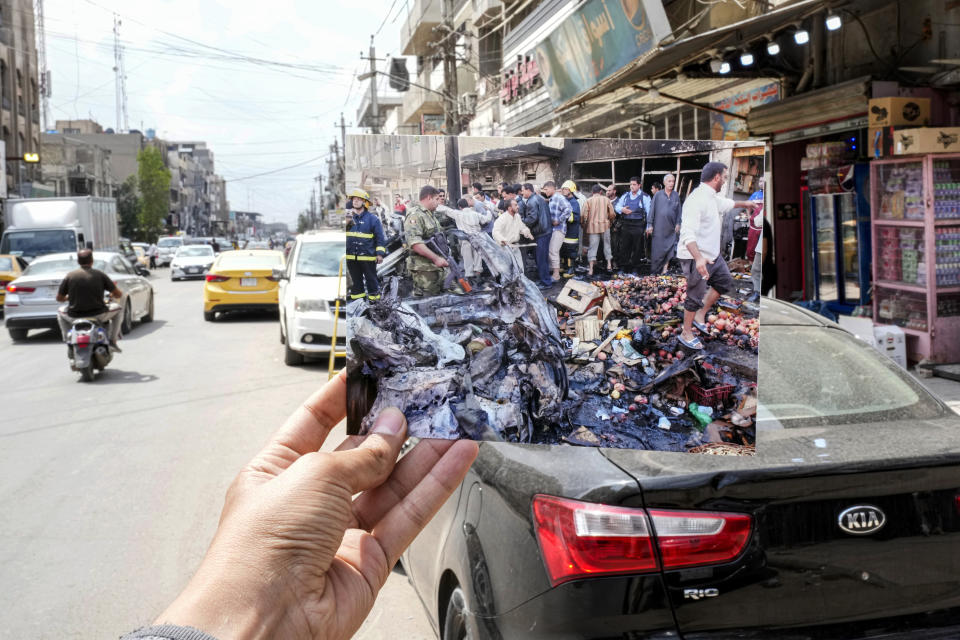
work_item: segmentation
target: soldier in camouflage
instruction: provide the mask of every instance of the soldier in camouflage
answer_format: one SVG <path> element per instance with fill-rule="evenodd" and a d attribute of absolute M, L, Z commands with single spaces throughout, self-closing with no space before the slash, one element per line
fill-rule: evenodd
<path fill-rule="evenodd" d="M 404 226 L 404 245 L 409 251 L 406 264 L 411 275 L 415 296 L 442 294 L 449 266 L 447 260 L 430 250 L 425 243 L 441 231 L 441 225 L 434 213 L 440 202 L 440 193 L 435 187 L 428 185 L 422 188 L 419 195 L 420 203 L 408 208 Z"/>

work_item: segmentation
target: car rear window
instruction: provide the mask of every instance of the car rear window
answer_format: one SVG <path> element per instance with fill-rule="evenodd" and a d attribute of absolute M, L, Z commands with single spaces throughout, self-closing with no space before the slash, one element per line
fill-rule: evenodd
<path fill-rule="evenodd" d="M 178 238 L 165 238 L 158 241 L 158 247 L 178 247 L 183 244 L 182 240 Z"/>
<path fill-rule="evenodd" d="M 268 254 L 247 254 L 242 253 L 222 254 L 217 264 L 218 268 L 225 269 L 256 268 L 270 268 L 282 266 L 282 255 L 270 253 Z"/>
<path fill-rule="evenodd" d="M 23 272 L 23 276 L 53 273 L 59 272 L 66 273 L 79 267 L 75 260 L 65 260 L 53 260 L 31 263 Z M 106 264 L 101 260 L 95 260 L 93 267 L 99 270 L 105 271 L 107 269 Z"/>
<path fill-rule="evenodd" d="M 297 275 L 318 276 L 337 276 L 339 272 L 340 262 L 345 253 L 345 242 L 307 242 L 302 245 L 297 262 L 296 271 Z"/>
<path fill-rule="evenodd" d="M 784 427 L 826 426 L 875 422 L 927 419 L 941 415 L 941 407 L 932 397 L 895 364 L 871 346 L 842 331 L 822 327 L 783 326 L 761 329 L 763 339 L 760 349 L 758 384 L 760 411 L 758 415 L 758 430 L 762 420 L 777 420 Z"/>
<path fill-rule="evenodd" d="M 212 257 L 214 255 L 213 248 L 205 245 L 203 246 L 185 246 L 179 249 L 176 253 L 177 257 L 195 257 L 208 256 Z"/>
<path fill-rule="evenodd" d="M 4 257 L 0 257 L 0 271 L 13 271 L 13 263 L 12 259 Z"/>

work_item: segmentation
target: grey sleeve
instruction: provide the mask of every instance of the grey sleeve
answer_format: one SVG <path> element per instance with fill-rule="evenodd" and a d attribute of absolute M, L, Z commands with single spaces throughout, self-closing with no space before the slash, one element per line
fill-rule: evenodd
<path fill-rule="evenodd" d="M 217 640 L 217 638 L 192 627 L 182 627 L 174 625 L 158 625 L 142 628 L 124 635 L 120 640 Z"/>

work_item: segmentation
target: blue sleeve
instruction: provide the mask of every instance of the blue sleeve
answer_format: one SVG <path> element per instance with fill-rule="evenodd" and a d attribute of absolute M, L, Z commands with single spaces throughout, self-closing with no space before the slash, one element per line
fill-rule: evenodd
<path fill-rule="evenodd" d="M 380 255 L 386 255 L 386 241 L 381 222 L 376 216 L 373 220 L 373 229 L 376 243 L 375 252 Z"/>
<path fill-rule="evenodd" d="M 617 214 L 621 214 L 622 209 L 624 205 L 625 197 L 626 199 L 626 194 L 622 194 L 620 198 L 618 198 L 615 205 L 614 204 L 614 209 Z"/>

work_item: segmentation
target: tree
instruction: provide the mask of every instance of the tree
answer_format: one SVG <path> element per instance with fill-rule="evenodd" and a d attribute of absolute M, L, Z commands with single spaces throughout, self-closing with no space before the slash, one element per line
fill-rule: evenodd
<path fill-rule="evenodd" d="M 142 237 L 149 239 L 155 238 L 162 233 L 169 210 L 170 172 L 164 165 L 162 157 L 158 149 L 150 147 L 139 151 L 138 156 L 138 180 L 140 195 L 139 227 Z"/>
<path fill-rule="evenodd" d="M 303 233 L 311 228 L 310 220 L 306 212 L 299 213 L 298 220 L 297 233 Z"/>
<path fill-rule="evenodd" d="M 137 192 L 138 186 L 137 175 L 130 175 L 118 188 L 116 197 L 118 214 L 120 220 L 121 235 L 134 240 L 147 240 L 142 235 L 139 222 L 141 203 Z"/>

